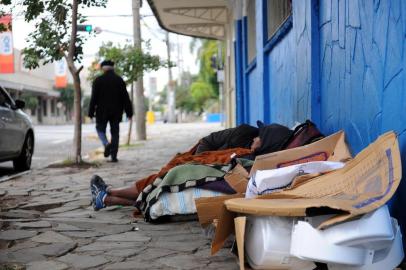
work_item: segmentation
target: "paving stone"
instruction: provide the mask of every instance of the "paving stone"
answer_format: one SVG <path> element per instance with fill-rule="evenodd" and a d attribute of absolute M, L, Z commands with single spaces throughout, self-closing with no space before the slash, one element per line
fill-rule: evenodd
<path fill-rule="evenodd" d="M 180 269 L 201 269 L 206 267 L 209 263 L 210 262 L 206 259 L 202 259 L 193 255 L 178 255 L 174 256 L 170 256 L 158 259 L 158 262 L 164 265 Z"/>
<path fill-rule="evenodd" d="M 80 208 L 80 206 L 66 206 L 66 205 L 61 207 L 50 209 L 45 211 L 46 214 L 53 214 L 58 213 L 65 212 L 73 210 Z"/>
<path fill-rule="evenodd" d="M 111 250 L 109 251 L 104 253 L 105 255 L 110 256 L 128 258 L 126 257 L 134 256 L 142 252 L 143 253 L 146 248 L 144 247 L 143 247 L 139 249 L 121 249 L 115 250 L 117 249 Z"/>
<path fill-rule="evenodd" d="M 102 265 L 108 263 L 109 261 L 102 256 L 92 256 L 82 255 L 72 254 L 68 254 L 66 255 L 58 258 L 57 260 L 71 265 L 76 269 L 84 269 L 101 266 Z"/>
<path fill-rule="evenodd" d="M 32 238 L 31 240 L 35 242 L 44 243 L 70 243 L 74 241 L 70 238 L 53 231 L 47 231 L 37 236 Z"/>
<path fill-rule="evenodd" d="M 237 263 L 237 259 L 232 259 L 222 262 L 211 262 L 208 266 L 209 269 L 213 269 L 218 270 L 216 269 L 229 270 L 238 270 L 240 269 Z"/>
<path fill-rule="evenodd" d="M 24 240 L 26 241 L 20 242 L 23 240 L 17 241 L 19 242 L 14 242 L 12 246 L 7 249 L 9 251 L 14 251 L 26 249 L 33 249 L 40 244 L 30 241 L 30 239 Z"/>
<path fill-rule="evenodd" d="M 63 201 L 59 200 L 54 200 L 56 201 L 47 201 L 32 203 L 30 203 L 21 207 L 22 209 L 31 210 L 35 210 L 40 211 L 42 212 L 50 209 L 59 207 L 65 203 L 67 202 L 64 199 Z"/>
<path fill-rule="evenodd" d="M 0 262 L 11 262 L 28 263 L 34 261 L 38 261 L 47 260 L 45 259 L 47 258 L 42 255 L 35 253 L 32 252 L 32 250 L 22 250 L 14 251 L 0 250 Z"/>
<path fill-rule="evenodd" d="M 78 207 L 86 207 L 90 205 L 91 205 L 91 198 L 89 197 L 85 198 L 76 198 L 77 200 L 72 201 L 65 204 L 64 206 L 67 207 L 73 206 Z"/>
<path fill-rule="evenodd" d="M 94 229 L 107 235 L 114 234 L 118 234 L 126 232 L 133 231 L 134 227 L 133 225 L 106 225 L 104 226 L 98 226 L 94 228 Z"/>
<path fill-rule="evenodd" d="M 47 228 L 52 227 L 51 223 L 50 223 L 47 221 L 39 221 L 35 222 L 27 222 L 21 223 L 23 222 L 16 223 L 13 225 L 21 229 L 26 229 L 43 228 Z"/>
<path fill-rule="evenodd" d="M 28 264 L 26 270 L 43 270 L 47 269 L 58 270 L 62 270 L 69 269 L 69 266 L 66 264 L 61 262 L 53 261 L 36 261 Z"/>
<path fill-rule="evenodd" d="M 97 240 L 102 241 L 111 241 L 130 242 L 147 242 L 151 240 L 151 237 L 145 236 L 138 232 L 125 232 L 127 233 L 116 234 L 102 237 Z"/>
<path fill-rule="evenodd" d="M 36 231 L 18 230 L 6 230 L 0 232 L 0 240 L 16 240 L 33 237 L 33 236 L 37 235 L 37 233 Z"/>
<path fill-rule="evenodd" d="M 6 195 L 11 196 L 27 196 L 29 195 L 29 191 L 25 190 L 11 189 L 12 190 L 8 190 L 8 194 Z"/>
<path fill-rule="evenodd" d="M 135 259 L 142 261 L 154 261 L 157 259 L 170 255 L 176 254 L 177 252 L 172 250 L 155 248 L 148 248 L 141 254 L 136 256 Z"/>
<path fill-rule="evenodd" d="M 144 243 L 140 242 L 109 242 L 111 241 L 106 242 L 100 241 L 95 241 L 97 242 L 91 244 L 82 246 L 77 249 L 77 251 L 93 251 L 104 250 L 108 251 L 109 250 L 128 249 L 130 248 L 136 250 L 134 251 L 145 249 Z"/>
<path fill-rule="evenodd" d="M 48 218 L 43 218 L 41 219 L 53 222 L 64 223 L 80 227 L 87 228 L 81 225 L 87 224 L 87 226 L 96 227 L 96 226 L 113 225 L 126 225 L 132 222 L 128 219 L 124 219 L 118 220 L 114 219 L 108 220 L 100 220 L 89 218 L 74 218 L 76 219 L 68 218 L 55 217 L 52 217 Z"/>
<path fill-rule="evenodd" d="M 93 231 L 65 231 L 60 233 L 69 237 L 80 238 L 92 238 L 102 236 L 106 235 L 105 234 L 101 232 Z"/>
<path fill-rule="evenodd" d="M 165 266 L 156 262 L 145 262 L 133 260 L 129 260 L 131 261 L 120 262 L 109 265 L 104 268 L 106 270 L 120 270 L 133 269 L 142 270 L 146 269 L 151 270 L 161 270 L 163 269 L 168 270 L 173 268 L 163 267 Z"/>
<path fill-rule="evenodd" d="M 189 241 L 200 240 L 204 241 L 208 241 L 204 236 L 203 234 L 183 234 L 166 235 L 158 237 L 157 236 L 157 241 L 162 242 L 174 242 Z"/>
<path fill-rule="evenodd" d="M 35 249 L 32 249 L 31 248 L 32 252 L 46 256 L 57 257 L 64 255 L 69 252 L 73 250 L 78 245 L 75 243 L 53 243 L 55 244 L 37 246 Z"/>
<path fill-rule="evenodd" d="M 92 216 L 94 213 L 94 211 L 92 210 L 78 209 L 76 208 L 75 210 L 64 212 L 56 213 L 48 216 L 51 217 L 70 218 L 92 218 Z"/>
<path fill-rule="evenodd" d="M 199 240 L 194 241 L 171 242 L 163 242 L 157 241 L 159 242 L 153 242 L 148 244 L 149 247 L 153 247 L 166 249 L 183 252 L 192 252 L 196 250 L 200 247 L 205 245 L 207 241 Z"/>
<path fill-rule="evenodd" d="M 8 212 L 0 212 L 0 216 L 1 218 L 18 219 L 36 219 L 40 217 L 41 216 L 37 214 L 33 214 L 21 212 L 20 211 L 16 212 L 12 210 Z"/>
<path fill-rule="evenodd" d="M 53 229 L 55 231 L 86 231 L 86 229 L 80 228 L 77 227 L 72 225 L 61 223 L 59 223 L 56 228 L 55 226 Z"/>

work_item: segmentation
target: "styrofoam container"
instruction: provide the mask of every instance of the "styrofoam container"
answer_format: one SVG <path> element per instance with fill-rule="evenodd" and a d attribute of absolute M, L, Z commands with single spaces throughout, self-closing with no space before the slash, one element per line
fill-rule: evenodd
<path fill-rule="evenodd" d="M 333 226 L 324 230 L 320 230 L 313 228 L 309 222 L 299 221 L 293 228 L 290 254 L 302 259 L 321 262 L 341 264 L 356 266 L 367 265 L 372 263 L 374 256 L 374 251 L 390 247 L 395 236 L 394 230 L 387 206 L 384 206 L 374 211 L 365 215 L 358 219 Z"/>
<path fill-rule="evenodd" d="M 311 262 L 301 260 L 290 255 L 290 247 L 292 228 L 296 219 L 292 218 L 271 216 L 267 217 L 256 217 L 248 217 L 245 235 L 245 252 L 247 256 L 247 260 L 253 269 L 267 269 L 290 270 L 311 270 L 315 268 L 315 264 Z"/>
<path fill-rule="evenodd" d="M 392 219 L 393 227 L 395 234 L 395 238 L 390 246 L 386 248 L 374 251 L 374 254 L 372 262 L 361 266 L 348 266 L 340 264 L 328 264 L 328 269 L 331 270 L 378 270 L 395 269 L 402 261 L 404 257 L 404 253 L 402 241 L 402 235 L 399 227 L 397 223 L 396 219 Z"/>

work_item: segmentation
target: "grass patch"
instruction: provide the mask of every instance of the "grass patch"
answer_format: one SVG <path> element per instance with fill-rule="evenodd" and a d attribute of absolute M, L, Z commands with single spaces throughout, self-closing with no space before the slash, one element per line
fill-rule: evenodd
<path fill-rule="evenodd" d="M 81 169 L 96 168 L 101 166 L 101 163 L 96 161 L 83 161 L 77 164 L 74 160 L 68 158 L 58 163 L 51 164 L 46 168 L 77 168 Z"/>

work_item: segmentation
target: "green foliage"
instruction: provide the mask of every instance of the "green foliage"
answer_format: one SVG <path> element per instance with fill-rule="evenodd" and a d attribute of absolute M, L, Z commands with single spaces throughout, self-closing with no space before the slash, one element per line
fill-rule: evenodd
<path fill-rule="evenodd" d="M 25 102 L 25 107 L 31 110 L 35 110 L 39 104 L 38 99 L 37 97 L 29 93 L 25 92 L 24 91 L 20 98 Z"/>
<path fill-rule="evenodd" d="M 213 40 L 201 39 L 200 40 L 194 39 L 189 46 L 192 51 L 196 48 L 198 42 L 200 46 L 197 52 L 199 65 L 200 66 L 198 75 L 200 81 L 205 82 L 210 85 L 213 91 L 214 97 L 212 98 L 219 98 L 219 89 L 217 79 L 216 70 L 212 66 L 212 57 L 216 57 L 218 53 L 218 41 Z M 221 43 L 222 49 L 224 52 L 224 45 L 225 44 Z M 225 61 L 222 58 L 221 61 Z"/>
<path fill-rule="evenodd" d="M 176 87 L 176 107 L 182 110 L 182 111 L 191 112 L 195 111 L 197 106 L 195 101 L 191 94 L 190 88 L 185 86 L 180 85 Z"/>
<path fill-rule="evenodd" d="M 46 64 L 60 59 L 66 57 L 71 39 L 73 9 L 74 5 L 71 0 L 50 0 L 46 1 L 28 0 L 24 0 L 18 5 L 22 5 L 25 11 L 24 16 L 26 22 L 33 22 L 35 26 L 35 30 L 29 34 L 27 41 L 29 45 L 22 52 L 24 56 L 24 65 L 26 68 L 33 69 L 38 67 L 40 63 Z M 86 39 L 89 35 L 86 33 L 76 35 L 75 49 L 72 57 L 74 62 L 81 62 L 83 53 L 83 45 Z M 107 0 L 74 0 L 79 6 L 79 10 L 83 7 L 101 6 L 105 7 Z M 82 23 L 87 20 L 78 12 L 78 22 Z"/>
<path fill-rule="evenodd" d="M 96 65 L 103 59 L 108 59 L 115 62 L 115 71 L 124 78 L 127 84 L 134 82 L 146 71 L 155 71 L 162 67 L 168 67 L 169 63 L 166 61 L 161 60 L 159 56 L 150 54 L 148 51 L 150 47 L 148 42 L 146 45 L 146 49 L 141 50 L 141 49 L 128 44 L 122 46 L 113 44 L 111 41 L 102 45 L 92 66 L 89 68 L 90 74 L 88 79 L 92 81 L 100 74 L 100 71 Z"/>
<path fill-rule="evenodd" d="M 69 85 L 65 88 L 63 88 L 58 90 L 60 93 L 59 101 L 62 102 L 67 110 L 71 110 L 73 108 L 74 100 L 74 89 L 72 85 Z"/>
<path fill-rule="evenodd" d="M 205 105 L 208 100 L 216 98 L 215 97 L 215 95 L 211 86 L 209 83 L 201 81 L 196 81 L 198 82 L 194 82 L 191 86 L 191 94 L 193 98 L 196 103 L 197 109 L 198 107 L 201 112 L 205 107 Z"/>

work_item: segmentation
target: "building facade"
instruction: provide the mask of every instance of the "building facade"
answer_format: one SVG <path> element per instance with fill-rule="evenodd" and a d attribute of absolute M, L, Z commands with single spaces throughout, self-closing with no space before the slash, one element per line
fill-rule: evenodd
<path fill-rule="evenodd" d="M 308 119 L 316 123 L 323 133 L 330 134 L 343 129 L 355 155 L 384 132 L 394 130 L 398 136 L 404 167 L 406 163 L 406 76 L 406 0 L 259 0 L 199 1 L 149 0 L 152 9 L 162 27 L 170 31 L 187 35 L 224 40 L 227 50 L 225 61 L 225 110 L 228 126 L 244 123 L 255 124 L 256 120 L 262 120 L 266 123 L 275 122 L 290 126 Z M 404 233 L 406 228 L 406 212 L 401 209 L 406 203 L 406 182 L 402 181 L 399 189 L 390 203 L 392 213 L 399 219 Z"/>
<path fill-rule="evenodd" d="M 28 96 L 30 100 L 35 99 L 35 106 L 27 104 L 24 110 L 30 117 L 35 124 L 61 124 L 70 123 L 73 117 L 73 111 L 66 108 L 64 104 L 60 99 L 60 90 L 55 88 L 55 65 L 52 63 L 42 65 L 38 68 L 34 70 L 29 70 L 24 68 L 20 50 L 14 49 L 14 73 L 6 74 L 0 74 L 0 85 L 5 88 L 15 98 L 27 99 Z M 82 89 L 85 95 L 90 93 L 90 86 L 85 77 L 81 76 Z M 68 72 L 67 77 L 68 83 L 72 84 L 73 80 Z"/>

